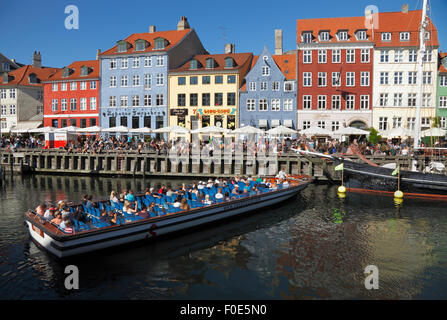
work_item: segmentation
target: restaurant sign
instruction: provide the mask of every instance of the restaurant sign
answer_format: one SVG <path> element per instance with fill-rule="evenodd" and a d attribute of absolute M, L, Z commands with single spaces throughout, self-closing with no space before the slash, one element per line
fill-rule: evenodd
<path fill-rule="evenodd" d="M 217 109 L 205 108 L 196 108 L 198 109 L 193 109 L 193 115 L 232 115 L 236 113 L 236 108 L 221 108 Z"/>

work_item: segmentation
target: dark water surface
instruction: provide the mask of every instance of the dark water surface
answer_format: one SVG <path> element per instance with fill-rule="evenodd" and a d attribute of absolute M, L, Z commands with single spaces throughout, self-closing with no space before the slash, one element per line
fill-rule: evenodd
<path fill-rule="evenodd" d="M 344 201 L 338 198 L 335 185 L 311 185 L 298 196 L 282 204 L 248 216 L 206 227 L 198 231 L 156 242 L 132 246 L 61 261 L 42 251 L 31 241 L 24 225 L 23 213 L 44 200 L 78 200 L 85 194 L 92 194 L 96 197 L 107 197 L 111 190 L 126 188 L 141 190 L 150 185 L 165 183 L 177 186 L 182 180 L 156 180 L 54 176 L 9 177 L 0 188 L 0 299 L 278 299 L 447 299 L 447 202 L 434 202 L 406 199 L 400 208 L 396 207 L 392 198 L 349 193 Z M 80 290 L 66 291 L 64 268 L 69 264 L 75 264 L 80 270 Z M 364 267 L 375 264 L 379 269 L 379 290 L 366 290 L 364 284 Z"/>

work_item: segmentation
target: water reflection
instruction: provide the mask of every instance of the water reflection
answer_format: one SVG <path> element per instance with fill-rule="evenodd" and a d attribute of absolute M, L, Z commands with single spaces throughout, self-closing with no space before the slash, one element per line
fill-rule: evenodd
<path fill-rule="evenodd" d="M 338 198 L 336 185 L 312 185 L 295 198 L 281 205 L 243 217 L 151 243 L 136 244 L 61 261 L 37 248 L 30 240 L 23 224 L 23 212 L 42 200 L 55 201 L 60 199 L 79 200 L 87 193 L 97 197 L 107 196 L 111 190 L 132 189 L 138 192 L 149 186 L 169 185 L 176 187 L 187 180 L 170 180 L 44 176 L 36 176 L 8 178 L 1 188 L 0 200 L 0 298 L 25 299 L 99 299 L 351 299 L 406 299 L 426 297 L 446 298 L 447 227 L 444 203 L 434 203 L 405 199 L 402 204 L 395 204 L 392 198 L 348 193 L 345 199 Z M 71 292 L 64 288 L 64 267 L 69 264 L 78 265 L 80 272 L 80 290 Z M 364 268 L 371 263 L 379 267 L 379 290 L 367 291 L 364 286 Z"/>

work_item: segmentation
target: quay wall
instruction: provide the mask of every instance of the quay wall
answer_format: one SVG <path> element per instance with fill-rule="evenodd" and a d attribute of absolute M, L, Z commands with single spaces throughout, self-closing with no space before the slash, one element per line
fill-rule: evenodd
<path fill-rule="evenodd" d="M 245 153 L 238 156 L 233 155 L 222 157 L 202 157 L 190 154 L 173 156 L 167 155 L 161 155 L 151 152 L 126 151 L 122 152 L 112 151 L 99 154 L 83 153 L 68 153 L 62 150 L 19 150 L 15 152 L 1 152 L 0 164 L 4 172 L 19 173 L 63 174 L 72 175 L 129 176 L 204 177 L 228 177 L 236 175 L 270 175 L 275 174 L 281 169 L 290 174 L 306 174 L 321 180 L 333 179 L 338 180 L 338 174 L 334 174 L 333 168 L 324 161 L 318 158 L 303 157 L 293 153 L 264 157 Z M 368 159 L 380 165 L 397 162 L 402 169 L 410 169 L 412 159 L 407 156 L 369 156 Z M 417 169 L 423 169 L 428 161 L 425 157 L 417 160 Z M 447 159 L 435 159 L 442 162 L 447 166 Z"/>

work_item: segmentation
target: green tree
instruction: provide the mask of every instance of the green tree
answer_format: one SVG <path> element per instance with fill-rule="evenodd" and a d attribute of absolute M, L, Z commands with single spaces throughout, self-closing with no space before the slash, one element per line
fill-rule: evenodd
<path fill-rule="evenodd" d="M 382 137 L 379 133 L 375 128 L 372 127 L 367 130 L 370 131 L 370 134 L 368 138 L 368 141 L 373 144 L 377 144 Z"/>

